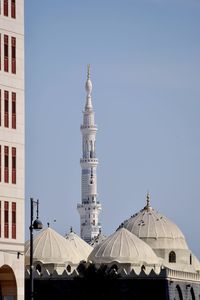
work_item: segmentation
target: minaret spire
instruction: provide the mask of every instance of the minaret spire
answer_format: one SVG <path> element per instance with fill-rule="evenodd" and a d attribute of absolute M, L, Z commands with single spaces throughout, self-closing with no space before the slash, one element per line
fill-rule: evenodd
<path fill-rule="evenodd" d="M 90 80 L 90 64 L 88 64 L 87 67 L 87 79 Z"/>
<path fill-rule="evenodd" d="M 82 157 L 80 161 L 82 172 L 81 189 L 81 193 L 82 199 L 81 204 L 78 204 L 77 207 L 80 217 L 81 236 L 85 241 L 90 242 L 94 238 L 100 233 L 101 226 L 98 219 L 99 214 L 101 210 L 101 205 L 97 199 L 97 177 L 96 172 L 98 164 L 98 160 L 96 157 L 96 137 L 97 127 L 95 123 L 94 116 L 94 112 L 92 104 L 92 86 L 90 69 L 90 65 L 88 65 L 87 70 L 87 78 L 85 86 L 86 92 L 87 93 L 86 98 L 85 110 L 83 112 L 83 124 L 81 125 L 82 139 Z"/>
<path fill-rule="evenodd" d="M 92 90 L 92 82 L 90 78 L 90 65 L 88 65 L 87 70 L 87 80 L 85 85 L 86 93 L 87 93 L 86 100 L 85 110 L 91 110 L 93 109 L 92 102 L 92 96 L 91 98 Z"/>

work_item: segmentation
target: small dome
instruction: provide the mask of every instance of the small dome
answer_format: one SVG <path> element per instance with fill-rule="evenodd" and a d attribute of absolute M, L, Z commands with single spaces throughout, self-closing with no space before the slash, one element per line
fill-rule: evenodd
<path fill-rule="evenodd" d="M 93 249 L 91 246 L 82 239 L 75 233 L 72 230 L 70 233 L 65 236 L 66 240 L 69 241 L 69 242 L 74 249 L 79 253 L 79 258 L 80 256 L 81 260 L 87 260 L 87 259 L 89 255 Z"/>
<path fill-rule="evenodd" d="M 82 258 L 69 241 L 68 241 L 54 230 L 50 228 L 47 228 L 41 232 L 36 236 L 35 237 L 33 241 L 33 257 L 34 261 L 40 261 L 43 263 L 63 263 L 61 264 L 68 262 L 68 263 L 77 264 L 81 261 Z M 30 254 L 30 241 L 27 241 L 25 245 L 25 254 L 26 258 L 31 255 Z"/>
<path fill-rule="evenodd" d="M 136 265 L 150 264 L 151 265 L 155 264 L 159 264 L 159 260 L 151 248 L 145 243 L 139 239 L 134 235 L 124 228 L 121 228 L 104 240 L 101 244 L 97 245 L 91 253 L 88 259 L 90 261 L 101 264 L 108 264 L 114 262 L 125 264 L 129 264 L 128 263 Z"/>
<path fill-rule="evenodd" d="M 150 245 L 154 249 L 188 249 L 187 243 L 183 234 L 176 224 L 175 224 L 167 218 L 154 210 L 147 201 L 147 205 L 140 212 L 135 214 L 129 219 L 124 222 L 123 226 L 138 237 Z"/>

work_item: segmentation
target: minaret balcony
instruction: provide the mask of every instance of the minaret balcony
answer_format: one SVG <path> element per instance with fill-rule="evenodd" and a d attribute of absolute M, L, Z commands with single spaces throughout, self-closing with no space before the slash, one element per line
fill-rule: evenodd
<path fill-rule="evenodd" d="M 97 125 L 81 125 L 80 128 L 83 129 L 93 129 L 97 130 Z"/>
<path fill-rule="evenodd" d="M 98 159 L 96 158 L 81 158 L 80 161 L 81 165 L 83 163 L 89 163 L 98 164 Z"/>

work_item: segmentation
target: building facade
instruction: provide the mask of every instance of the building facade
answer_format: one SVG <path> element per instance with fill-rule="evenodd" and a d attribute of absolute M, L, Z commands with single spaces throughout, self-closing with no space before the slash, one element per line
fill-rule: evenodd
<path fill-rule="evenodd" d="M 77 204 L 77 208 L 80 215 L 80 226 L 81 238 L 90 243 L 92 239 L 98 236 L 100 232 L 101 226 L 99 222 L 99 214 L 101 210 L 101 205 L 97 199 L 97 172 L 98 160 L 96 156 L 96 138 L 97 126 L 95 123 L 94 112 L 92 102 L 92 83 L 90 77 L 90 66 L 88 66 L 87 81 L 85 86 L 87 95 L 86 100 L 85 108 L 83 112 L 83 124 L 81 125 L 82 141 L 82 157 L 80 161 L 82 173 L 81 182 L 81 204 Z"/>
<path fill-rule="evenodd" d="M 19 300 L 24 299 L 24 258 L 23 254 L 24 250 L 24 0 L 4 0 L 0 2 L 0 299 L 17 299 Z"/>

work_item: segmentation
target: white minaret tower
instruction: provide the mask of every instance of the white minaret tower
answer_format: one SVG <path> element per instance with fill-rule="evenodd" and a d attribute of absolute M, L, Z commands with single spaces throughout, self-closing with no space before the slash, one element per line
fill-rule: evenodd
<path fill-rule="evenodd" d="M 85 87 L 87 95 L 86 100 L 85 110 L 83 112 L 83 124 L 81 125 L 82 139 L 82 157 L 80 161 L 82 171 L 81 190 L 82 199 L 82 203 L 77 205 L 77 208 L 80 215 L 80 225 L 81 237 L 87 242 L 89 242 L 100 233 L 101 227 L 98 220 L 99 214 L 101 210 L 101 204 L 97 200 L 97 178 L 96 171 L 98 163 L 98 159 L 96 157 L 96 137 L 97 127 L 94 120 L 94 110 L 93 110 L 91 94 L 92 92 L 92 83 L 90 77 L 90 65 L 88 65 L 87 79 Z"/>

